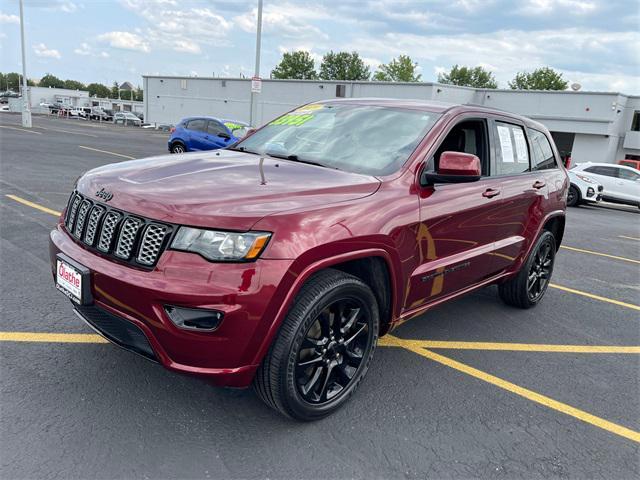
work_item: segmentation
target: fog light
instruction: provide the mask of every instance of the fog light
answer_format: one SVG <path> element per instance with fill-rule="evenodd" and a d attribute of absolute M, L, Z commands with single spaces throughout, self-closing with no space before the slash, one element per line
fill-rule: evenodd
<path fill-rule="evenodd" d="M 595 193 L 595 191 L 592 187 L 588 187 L 587 191 L 587 195 L 588 197 L 592 197 Z"/>
<path fill-rule="evenodd" d="M 223 312 L 213 310 L 201 309 L 178 307 L 165 304 L 164 308 L 171 321 L 178 327 L 183 329 L 205 331 L 211 331 L 216 329 L 219 325 L 224 315 Z"/>

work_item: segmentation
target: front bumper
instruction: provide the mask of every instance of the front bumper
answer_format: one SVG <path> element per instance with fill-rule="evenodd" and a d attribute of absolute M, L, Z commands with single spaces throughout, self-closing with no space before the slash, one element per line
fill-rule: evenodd
<path fill-rule="evenodd" d="M 211 263 L 195 254 L 166 250 L 152 271 L 141 270 L 115 262 L 90 251 L 77 244 L 60 225 L 50 233 L 50 255 L 54 279 L 55 273 L 56 255 L 61 252 L 90 269 L 92 305 L 88 307 L 74 307 L 81 317 L 108 339 L 121 346 L 155 360 L 171 370 L 207 377 L 218 385 L 242 387 L 250 384 L 259 362 L 256 356 L 286 294 L 286 288 L 279 289 L 288 273 L 292 260 L 259 260 L 253 263 Z M 224 319 L 215 331 L 196 331 L 180 329 L 171 322 L 164 310 L 164 305 L 211 309 L 224 312 Z M 145 339 L 151 351 L 144 351 Z M 116 330 L 110 330 L 104 325 L 109 325 Z M 137 335 L 136 331 L 141 332 L 145 338 Z"/>

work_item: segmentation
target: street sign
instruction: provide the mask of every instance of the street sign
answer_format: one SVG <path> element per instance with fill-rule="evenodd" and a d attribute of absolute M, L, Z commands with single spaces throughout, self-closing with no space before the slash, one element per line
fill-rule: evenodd
<path fill-rule="evenodd" d="M 261 93 L 262 82 L 262 78 L 255 76 L 257 77 L 252 77 L 251 84 L 251 92 L 254 93 Z"/>

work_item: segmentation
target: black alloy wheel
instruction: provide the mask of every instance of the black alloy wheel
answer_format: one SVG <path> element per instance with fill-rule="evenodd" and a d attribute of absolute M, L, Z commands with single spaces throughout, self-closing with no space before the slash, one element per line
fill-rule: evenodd
<path fill-rule="evenodd" d="M 527 280 L 527 291 L 530 301 L 535 302 L 543 295 L 548 286 L 551 275 L 555 253 L 555 249 L 551 242 L 548 241 L 541 244 L 539 248 L 535 254 L 529 270 L 529 274 Z"/>
<path fill-rule="evenodd" d="M 318 420 L 336 411 L 352 396 L 365 376 L 374 353 L 377 342 L 380 320 L 377 299 L 370 287 L 357 277 L 338 270 L 326 269 L 315 274 L 306 281 L 297 296 L 267 354 L 264 358 L 254 378 L 254 388 L 259 397 L 268 405 L 286 416 L 303 421 Z"/>
<path fill-rule="evenodd" d="M 317 317 L 307 331 L 298 351 L 295 375 L 298 392 L 304 400 L 312 404 L 324 404 L 334 399 L 347 389 L 362 364 L 364 353 L 369 349 L 372 339 L 368 321 L 364 316 L 364 311 L 361 299 L 351 298 L 342 298 L 327 306 Z"/>
<path fill-rule="evenodd" d="M 515 276 L 498 285 L 499 295 L 504 302 L 513 306 L 525 309 L 533 307 L 541 301 L 549 285 L 552 273 L 557 249 L 554 235 L 549 231 L 543 230 L 534 245 L 526 261 Z"/>

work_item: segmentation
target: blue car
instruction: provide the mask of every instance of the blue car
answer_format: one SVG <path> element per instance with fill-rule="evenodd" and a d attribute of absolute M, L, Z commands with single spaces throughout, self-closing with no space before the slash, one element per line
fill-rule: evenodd
<path fill-rule="evenodd" d="M 193 151 L 212 150 L 224 148 L 233 144 L 245 136 L 249 128 L 249 125 L 240 121 L 219 119 L 212 117 L 189 117 L 181 120 L 171 132 L 170 138 L 168 142 L 168 148 L 171 153 L 181 153 Z"/>

